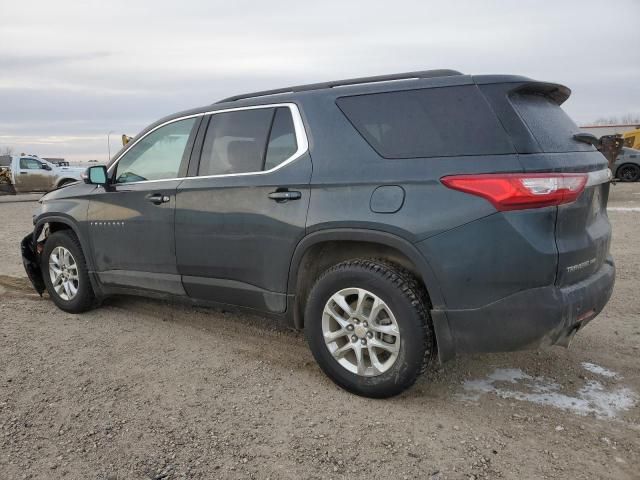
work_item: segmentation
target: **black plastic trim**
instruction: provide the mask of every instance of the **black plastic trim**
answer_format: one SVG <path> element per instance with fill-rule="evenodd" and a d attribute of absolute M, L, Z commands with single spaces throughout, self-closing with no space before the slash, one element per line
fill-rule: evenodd
<path fill-rule="evenodd" d="M 422 79 L 449 76 L 464 75 L 460 72 L 455 70 L 445 69 L 438 69 L 434 70 L 418 71 L 376 76 L 363 77 L 300 85 L 270 90 L 261 91 L 237 95 L 221 100 L 215 103 L 221 103 L 232 102 L 237 100 L 286 93 L 290 93 L 324 89 L 342 86 L 392 81 L 408 79 Z"/>

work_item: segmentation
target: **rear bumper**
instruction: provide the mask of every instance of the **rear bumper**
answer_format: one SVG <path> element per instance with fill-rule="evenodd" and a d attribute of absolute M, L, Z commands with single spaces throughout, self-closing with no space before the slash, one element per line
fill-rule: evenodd
<path fill-rule="evenodd" d="M 461 353 L 492 352 L 500 352 L 533 349 L 547 345 L 566 345 L 578 329 L 585 325 L 601 312 L 611 296 L 615 280 L 615 266 L 612 258 L 609 257 L 600 270 L 581 282 L 565 287 L 550 286 L 525 290 L 479 308 L 456 310 L 433 310 L 432 315 L 437 338 L 440 360 L 444 362 Z"/>

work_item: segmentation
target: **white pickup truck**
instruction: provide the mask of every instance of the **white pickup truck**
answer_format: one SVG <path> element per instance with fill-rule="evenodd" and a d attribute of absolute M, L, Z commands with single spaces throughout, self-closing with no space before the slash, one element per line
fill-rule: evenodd
<path fill-rule="evenodd" d="M 40 192 L 46 192 L 70 183 L 80 180 L 86 168 L 59 166 L 35 156 L 28 156 L 2 155 L 0 159 L 0 192 L 5 193 Z"/>

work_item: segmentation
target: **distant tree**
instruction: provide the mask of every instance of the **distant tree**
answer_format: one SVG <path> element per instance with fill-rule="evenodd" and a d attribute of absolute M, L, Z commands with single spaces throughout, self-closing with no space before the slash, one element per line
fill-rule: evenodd
<path fill-rule="evenodd" d="M 13 155 L 14 151 L 14 150 L 12 147 L 8 146 L 2 146 L 4 147 L 0 147 L 0 155 Z"/>
<path fill-rule="evenodd" d="M 621 123 L 624 124 L 633 124 L 640 125 L 640 114 L 633 114 L 629 113 L 624 115 L 621 118 Z"/>
<path fill-rule="evenodd" d="M 627 113 L 619 117 L 617 116 L 601 117 L 597 119 L 593 122 L 593 125 L 599 125 L 603 126 L 610 125 L 616 125 L 620 124 L 627 125 L 640 125 L 640 114 Z"/>

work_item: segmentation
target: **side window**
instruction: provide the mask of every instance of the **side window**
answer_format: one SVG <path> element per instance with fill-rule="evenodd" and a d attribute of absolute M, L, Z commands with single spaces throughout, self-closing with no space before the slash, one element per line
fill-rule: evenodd
<path fill-rule="evenodd" d="M 289 108 L 284 107 L 280 107 L 276 109 L 272 125 L 265 159 L 264 170 L 269 170 L 277 166 L 292 156 L 297 150 L 297 144 L 292 116 Z"/>
<path fill-rule="evenodd" d="M 184 158 L 190 154 L 185 150 L 197 118 L 191 118 L 174 122 L 159 128 L 142 139 L 125 154 L 118 162 L 115 175 L 116 183 L 125 183 L 149 180 L 157 180 L 173 178 L 177 177 Z"/>
<path fill-rule="evenodd" d="M 20 161 L 20 168 L 23 169 L 31 169 L 35 170 L 38 169 L 38 170 L 42 168 L 42 166 L 41 162 L 31 158 L 21 158 Z"/>
<path fill-rule="evenodd" d="M 486 100 L 476 86 L 459 86 L 412 90 L 406 90 L 337 98 L 336 104 L 360 134 L 382 157 L 392 159 L 468 155 L 499 154 L 513 153 L 511 142 Z"/>
<path fill-rule="evenodd" d="M 198 175 L 200 176 L 254 172 L 262 170 L 264 162 L 264 153 L 274 112 L 274 108 L 262 108 L 221 113 L 212 115 L 204 141 Z"/>

